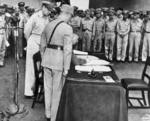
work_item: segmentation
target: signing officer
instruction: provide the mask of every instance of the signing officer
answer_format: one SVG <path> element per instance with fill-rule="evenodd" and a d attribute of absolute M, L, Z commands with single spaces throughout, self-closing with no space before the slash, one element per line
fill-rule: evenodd
<path fill-rule="evenodd" d="M 32 88 L 34 87 L 35 78 L 33 62 L 33 55 L 39 51 L 40 42 L 41 38 L 41 35 L 46 25 L 48 24 L 49 20 L 49 15 L 52 8 L 52 6 L 51 2 L 44 0 L 42 2 L 42 9 L 34 14 L 28 21 L 26 24 L 24 32 L 27 40 L 27 51 L 26 62 L 25 79 L 25 90 L 24 95 L 27 96 L 33 96 L 33 92 Z"/>
<path fill-rule="evenodd" d="M 64 82 L 64 78 L 67 74 L 70 67 L 70 63 L 72 54 L 72 47 L 73 41 L 72 41 L 74 37 L 73 30 L 71 26 L 67 24 L 73 14 L 73 7 L 65 4 L 61 6 L 61 12 L 57 19 L 49 23 L 46 27 L 42 35 L 41 42 L 41 47 L 42 63 L 41 63 L 44 68 L 44 79 L 45 99 L 45 113 L 48 120 L 49 121 L 51 117 L 51 121 L 55 121 L 61 94 Z M 57 27 L 56 28 L 56 29 L 53 28 Z M 53 32 L 54 30 L 54 34 Z"/>

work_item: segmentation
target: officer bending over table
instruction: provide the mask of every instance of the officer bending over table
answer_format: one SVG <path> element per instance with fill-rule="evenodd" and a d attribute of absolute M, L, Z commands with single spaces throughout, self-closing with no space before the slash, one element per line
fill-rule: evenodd
<path fill-rule="evenodd" d="M 67 24 L 70 20 L 74 12 L 73 7 L 65 4 L 61 6 L 61 12 L 57 19 L 56 19 L 52 21 L 48 24 L 43 32 L 41 39 L 41 47 L 40 47 L 42 58 L 42 62 L 41 64 L 44 68 L 44 81 L 45 101 L 45 112 L 47 120 L 48 121 L 55 121 L 61 94 L 65 79 L 66 76 L 70 67 L 70 65 L 72 54 L 72 45 L 77 41 L 78 37 L 77 35 L 73 34 L 73 30 L 71 26 Z"/>

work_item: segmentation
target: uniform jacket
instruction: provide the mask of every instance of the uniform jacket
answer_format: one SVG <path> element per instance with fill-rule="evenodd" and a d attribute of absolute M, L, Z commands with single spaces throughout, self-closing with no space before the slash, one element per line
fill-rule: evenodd
<path fill-rule="evenodd" d="M 73 31 L 71 26 L 64 22 L 59 25 L 56 29 L 52 38 L 50 44 L 63 46 L 63 50 L 58 50 L 50 48 L 46 48 L 46 46 L 49 40 L 51 34 L 53 30 L 57 23 L 58 23 L 62 20 L 58 19 L 56 19 L 48 24 L 43 32 L 42 36 L 41 37 L 41 44 L 42 61 L 42 66 L 48 68 L 62 71 L 65 70 L 69 70 L 70 66 L 70 64 L 72 53 L 72 47 Z"/>

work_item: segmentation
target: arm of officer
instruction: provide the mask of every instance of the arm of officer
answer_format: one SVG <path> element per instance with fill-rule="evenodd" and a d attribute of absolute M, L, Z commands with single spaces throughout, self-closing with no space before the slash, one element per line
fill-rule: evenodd
<path fill-rule="evenodd" d="M 66 76 L 68 72 L 69 68 L 70 70 L 70 65 L 72 53 L 72 46 L 73 42 L 72 44 L 73 31 L 71 27 L 69 26 L 65 28 L 67 29 L 66 30 L 63 38 L 64 42 L 64 52 L 63 50 L 64 54 L 63 52 L 64 58 L 63 62 L 64 66 L 64 76 Z"/>
<path fill-rule="evenodd" d="M 31 34 L 35 23 L 35 21 L 34 17 L 35 19 L 34 15 L 32 16 L 31 17 L 26 24 L 24 30 L 25 38 L 28 40 Z"/>
<path fill-rule="evenodd" d="M 46 26 L 43 32 L 42 32 L 40 44 L 40 49 L 41 57 L 43 57 L 47 44 L 46 30 L 47 27 Z"/>

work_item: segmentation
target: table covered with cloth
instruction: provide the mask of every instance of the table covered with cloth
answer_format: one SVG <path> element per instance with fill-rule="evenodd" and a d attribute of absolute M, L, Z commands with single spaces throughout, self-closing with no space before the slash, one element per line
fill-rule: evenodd
<path fill-rule="evenodd" d="M 55 121 L 128 121 L 128 117 L 127 106 L 125 96 L 125 90 L 120 86 L 117 75 L 115 73 L 113 69 L 112 72 L 100 73 L 97 74 L 99 75 L 95 78 L 90 77 L 87 73 L 83 73 L 71 72 L 68 77 L 64 86 L 62 93 L 59 107 L 57 115 L 57 120 Z M 112 77 L 116 82 L 114 83 L 108 83 L 104 81 L 103 76 L 104 75 L 108 75 Z"/>

